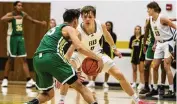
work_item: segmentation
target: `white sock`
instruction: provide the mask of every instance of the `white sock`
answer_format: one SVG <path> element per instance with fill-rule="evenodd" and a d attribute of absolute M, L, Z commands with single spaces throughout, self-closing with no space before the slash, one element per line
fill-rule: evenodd
<path fill-rule="evenodd" d="M 153 84 L 154 91 L 155 90 L 157 90 L 157 84 Z"/>
<path fill-rule="evenodd" d="M 63 101 L 65 100 L 65 95 L 60 95 L 60 100 L 64 100 Z"/>
<path fill-rule="evenodd" d="M 160 84 L 163 86 L 165 86 L 165 84 L 163 83 Z"/>
<path fill-rule="evenodd" d="M 135 93 L 130 97 L 135 101 L 133 102 L 138 103 L 140 100 L 136 93 Z"/>
<path fill-rule="evenodd" d="M 170 89 L 173 93 L 174 91 L 174 89 L 173 84 L 171 85 L 169 85 L 169 91 Z"/>

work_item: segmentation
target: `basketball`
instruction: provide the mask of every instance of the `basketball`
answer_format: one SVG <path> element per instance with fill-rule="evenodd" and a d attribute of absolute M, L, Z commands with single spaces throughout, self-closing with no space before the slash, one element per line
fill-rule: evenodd
<path fill-rule="evenodd" d="M 96 70 L 98 67 L 98 62 L 95 60 L 91 58 L 87 57 L 88 58 L 85 58 L 82 64 L 82 70 L 86 75 L 91 76 L 95 76 L 99 73 L 97 73 Z"/>

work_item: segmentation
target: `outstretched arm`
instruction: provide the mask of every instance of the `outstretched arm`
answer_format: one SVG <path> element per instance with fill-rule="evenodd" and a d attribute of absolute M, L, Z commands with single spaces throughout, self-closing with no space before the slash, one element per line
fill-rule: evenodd
<path fill-rule="evenodd" d="M 107 32 L 106 25 L 104 24 L 102 24 L 103 34 L 105 39 L 110 46 L 113 50 L 115 55 L 120 57 L 119 58 L 123 57 L 122 56 L 121 53 L 117 50 L 116 45 L 115 45 L 112 37 L 108 31 Z"/>
<path fill-rule="evenodd" d="M 35 19 L 30 16 L 25 12 L 23 12 L 24 16 L 24 18 L 28 19 L 29 20 L 34 23 L 43 25 L 47 25 L 46 21 L 40 21 Z"/>
<path fill-rule="evenodd" d="M 13 17 L 12 12 L 10 12 L 8 13 L 1 18 L 2 21 L 8 22 L 13 19 L 22 19 L 22 16 L 14 16 Z"/>

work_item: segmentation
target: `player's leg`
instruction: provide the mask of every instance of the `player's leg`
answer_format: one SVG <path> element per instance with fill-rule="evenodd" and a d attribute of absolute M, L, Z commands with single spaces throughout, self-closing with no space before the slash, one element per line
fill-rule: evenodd
<path fill-rule="evenodd" d="M 138 64 L 136 64 L 132 63 L 133 75 L 133 82 L 132 87 L 135 88 L 136 88 L 136 84 L 137 76 L 137 68 Z"/>
<path fill-rule="evenodd" d="M 166 76 L 166 72 L 164 68 L 164 61 L 162 61 L 161 66 L 161 84 L 159 88 L 159 95 L 164 95 L 165 93 L 165 88 Z"/>
<path fill-rule="evenodd" d="M 74 52 L 71 58 L 70 63 L 74 69 L 80 69 L 77 71 L 81 71 L 80 67 L 81 65 L 82 60 L 83 62 L 83 57 L 82 56 L 78 56 L 80 55 L 76 52 Z M 63 84 L 65 85 L 61 85 L 60 90 L 60 97 L 59 104 L 64 104 L 65 100 L 65 97 L 68 91 L 69 85 L 67 84 Z"/>
<path fill-rule="evenodd" d="M 167 95 L 164 96 L 174 97 L 174 93 L 173 82 L 173 75 L 171 69 L 171 65 L 172 57 L 171 53 L 173 52 L 173 48 L 171 44 L 174 44 L 172 42 L 168 42 L 168 45 L 167 42 L 164 48 L 164 54 L 165 52 L 164 59 L 164 68 L 167 74 L 167 76 L 169 84 L 169 90 Z"/>
<path fill-rule="evenodd" d="M 86 86 L 89 87 L 95 87 L 95 81 L 97 76 L 88 76 L 89 82 Z"/>
<path fill-rule="evenodd" d="M 31 78 L 29 69 L 28 64 L 26 58 L 27 54 L 26 53 L 25 45 L 24 38 L 23 36 L 18 36 L 18 41 L 19 45 L 18 43 L 18 49 L 17 54 L 19 58 L 20 56 L 23 67 L 23 69 L 26 75 L 27 80 L 26 87 L 28 88 L 33 87 L 35 83 L 32 78 Z"/>
<path fill-rule="evenodd" d="M 16 57 L 17 51 L 17 42 L 18 44 L 16 37 L 12 36 L 7 36 L 7 50 L 8 56 L 9 56 L 7 61 L 6 62 L 4 73 L 4 78 L 1 85 L 3 87 L 7 87 L 8 85 L 8 76 L 10 69 L 14 67 L 14 58 Z"/>
<path fill-rule="evenodd" d="M 45 102 L 50 100 L 52 99 L 54 95 L 53 82 L 53 77 L 51 73 L 48 72 L 51 71 L 55 71 L 57 67 L 55 66 L 54 65 L 56 61 L 54 61 L 54 64 L 52 60 L 53 54 L 42 54 L 42 56 L 36 55 L 35 55 L 33 59 L 33 63 L 34 69 L 36 73 L 36 86 L 40 92 L 38 96 L 27 103 L 28 104 L 38 104 L 45 103 Z M 49 60 L 51 61 L 48 61 Z"/>
<path fill-rule="evenodd" d="M 140 82 L 138 86 L 139 91 L 140 90 L 144 88 L 144 61 L 140 61 L 139 67 L 140 77 Z"/>
<path fill-rule="evenodd" d="M 153 85 L 153 89 L 151 90 L 152 91 L 145 95 L 147 96 L 147 97 L 155 95 L 158 95 L 158 89 L 157 91 L 158 87 L 158 84 L 157 86 L 158 80 L 158 73 L 159 65 L 160 65 L 162 60 L 164 56 L 163 51 L 161 47 L 162 47 L 162 44 L 157 44 L 154 55 L 153 66 L 153 81 L 154 79 L 153 83 L 154 81 Z"/>
<path fill-rule="evenodd" d="M 108 88 L 109 86 L 107 83 L 107 82 L 109 78 L 109 74 L 105 72 L 105 76 L 104 80 L 103 87 Z"/>

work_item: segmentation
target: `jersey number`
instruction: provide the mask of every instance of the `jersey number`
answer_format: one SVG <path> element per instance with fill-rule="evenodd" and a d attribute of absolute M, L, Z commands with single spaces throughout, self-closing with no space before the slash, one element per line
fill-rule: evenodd
<path fill-rule="evenodd" d="M 16 25 L 16 31 L 22 31 L 22 25 L 20 24 L 21 25 Z"/>

